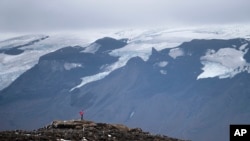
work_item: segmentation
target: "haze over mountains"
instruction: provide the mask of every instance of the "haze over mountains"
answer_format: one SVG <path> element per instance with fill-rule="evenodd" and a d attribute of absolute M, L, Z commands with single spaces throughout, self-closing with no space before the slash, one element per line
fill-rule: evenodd
<path fill-rule="evenodd" d="M 55 119 L 67 119 L 78 118 L 78 111 L 83 108 L 86 112 L 85 118 L 99 122 L 121 123 L 131 127 L 139 127 L 144 130 L 179 138 L 195 140 L 220 141 L 228 140 L 228 132 L 229 124 L 249 124 L 250 108 L 249 102 L 250 96 L 250 64 L 249 42 L 250 34 L 249 25 L 235 28 L 212 27 L 147 30 L 127 30 L 106 34 L 107 36 L 100 35 L 94 41 L 87 36 L 83 37 L 84 41 L 76 40 L 67 40 L 66 36 L 62 40 L 51 35 L 31 35 L 14 38 L 0 42 L 0 57 L 1 65 L 0 82 L 1 86 L 0 97 L 1 130 L 14 129 L 35 129 Z"/>

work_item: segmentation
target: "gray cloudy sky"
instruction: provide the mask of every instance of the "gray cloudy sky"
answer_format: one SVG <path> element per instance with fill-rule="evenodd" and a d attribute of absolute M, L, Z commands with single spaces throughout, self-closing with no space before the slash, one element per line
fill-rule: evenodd
<path fill-rule="evenodd" d="M 101 28 L 106 27 L 110 28 L 115 27 L 152 26 L 159 26 L 177 24 L 218 24 L 250 22 L 250 0 L 0 0 L 0 32 L 11 32 L 34 31 L 45 31 L 68 30 L 74 30 L 90 28 Z"/>

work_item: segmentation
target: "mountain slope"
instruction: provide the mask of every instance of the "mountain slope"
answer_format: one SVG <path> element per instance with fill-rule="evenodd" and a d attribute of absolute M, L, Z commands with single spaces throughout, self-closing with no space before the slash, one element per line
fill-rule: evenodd
<path fill-rule="evenodd" d="M 250 96 L 250 90 L 248 86 L 250 82 L 250 75 L 247 73 L 241 73 L 232 78 L 221 79 L 217 78 L 199 79 L 197 81 L 197 77 L 201 72 L 202 64 L 200 58 L 205 55 L 208 49 L 213 49 L 218 51 L 222 46 L 227 47 L 233 44 L 239 46 L 242 44 L 239 39 L 232 40 L 195 40 L 191 42 L 182 44 L 179 48 L 188 55 L 180 56 L 174 59 L 167 55 L 171 49 L 166 49 L 160 52 L 154 50 L 149 60 L 146 62 L 139 58 L 134 58 L 129 61 L 126 66 L 115 71 L 105 78 L 97 82 L 90 83 L 79 89 L 72 92 L 72 98 L 71 103 L 75 106 L 83 107 L 88 110 L 88 117 L 95 120 L 100 121 L 117 122 L 124 123 L 131 126 L 138 126 L 144 129 L 158 133 L 167 133 L 173 136 L 179 136 L 185 138 L 190 138 L 194 140 L 204 140 L 204 136 L 209 140 L 225 140 L 228 134 L 227 129 L 229 124 L 236 123 L 248 123 L 249 110 L 250 106 L 248 103 Z M 167 66 L 159 65 L 159 62 L 167 62 Z M 167 72 L 163 74 L 161 70 Z"/>
<path fill-rule="evenodd" d="M 118 123 L 122 123 L 132 127 L 140 127 L 145 130 L 155 133 L 165 134 L 176 137 L 194 140 L 208 140 L 221 141 L 228 140 L 228 132 L 229 124 L 249 123 L 250 109 L 249 101 L 250 97 L 250 91 L 249 87 L 250 82 L 249 67 L 249 51 L 250 46 L 249 41 L 244 39 L 216 40 L 193 40 L 189 42 L 185 42 L 176 48 L 166 49 L 159 51 L 153 48 L 151 54 L 147 60 L 139 57 L 134 57 L 128 60 L 123 67 L 119 61 L 123 57 L 112 56 L 112 50 L 122 48 L 127 45 L 126 40 L 117 40 L 109 38 L 103 38 L 90 45 L 89 47 L 66 47 L 41 57 L 38 64 L 22 75 L 13 83 L 8 87 L 0 92 L 0 113 L 1 115 L 0 120 L 2 129 L 27 128 L 35 128 L 44 124 L 58 117 L 66 119 L 76 118 L 78 109 L 85 109 L 86 113 L 86 118 L 100 122 Z M 25 124 L 29 122 L 33 124 Z"/>

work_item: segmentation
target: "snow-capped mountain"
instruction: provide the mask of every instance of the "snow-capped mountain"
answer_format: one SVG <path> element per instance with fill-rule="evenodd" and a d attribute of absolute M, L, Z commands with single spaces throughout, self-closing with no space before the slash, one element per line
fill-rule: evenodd
<path fill-rule="evenodd" d="M 0 42 L 0 81 L 0 115 L 1 130 L 21 128 L 30 129 L 39 127 L 54 119 L 66 119 L 77 118 L 79 109 L 85 109 L 85 118 L 101 122 L 122 123 L 132 127 L 139 127 L 152 132 L 185 139 L 200 140 L 228 140 L 228 132 L 229 124 L 249 124 L 250 108 L 250 91 L 249 87 L 250 81 L 250 55 L 249 51 L 250 45 L 250 26 L 229 26 L 224 27 L 173 28 L 142 30 L 123 30 L 90 34 L 97 36 L 96 40 L 84 33 L 76 36 L 41 35 L 33 35 L 17 37 Z"/>

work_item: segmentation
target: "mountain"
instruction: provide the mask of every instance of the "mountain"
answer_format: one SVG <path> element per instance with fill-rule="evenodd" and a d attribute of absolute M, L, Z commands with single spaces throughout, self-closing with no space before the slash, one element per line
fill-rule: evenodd
<path fill-rule="evenodd" d="M 220 79 L 219 76 L 212 78 L 198 79 L 199 75 L 203 73 L 201 69 L 203 66 L 200 58 L 206 54 L 208 50 L 212 49 L 218 52 L 224 47 L 228 47 L 232 44 L 241 47 L 241 39 L 234 39 L 232 40 L 194 40 L 190 42 L 182 44 L 178 48 L 183 50 L 184 54 L 174 59 L 167 55 L 174 49 L 167 49 L 160 51 L 152 50 L 152 54 L 147 62 L 138 57 L 130 59 L 124 67 L 116 70 L 102 80 L 90 83 L 78 89 L 72 91 L 71 102 L 72 106 L 82 107 L 88 110 L 88 114 L 90 118 L 99 121 L 120 122 L 130 126 L 137 126 L 155 133 L 167 133 L 172 136 L 180 137 L 195 140 L 221 140 L 225 140 L 228 134 L 228 128 L 229 124 L 244 123 L 249 123 L 249 106 L 248 102 L 250 97 L 250 90 L 248 86 L 250 82 L 250 75 L 246 72 L 242 72 L 231 78 Z M 218 57 L 224 61 L 222 57 L 227 56 L 225 51 L 223 55 Z M 249 68 L 248 64 L 243 67 Z M 233 47 L 229 49 L 237 50 Z M 233 58 L 236 59 L 240 56 Z"/>
<path fill-rule="evenodd" d="M 193 140 L 222 141 L 229 139 L 229 124 L 249 124 L 250 108 L 249 100 L 250 68 L 249 38 L 213 39 L 196 39 L 185 41 L 180 44 L 175 44 L 181 40 L 172 40 L 177 42 L 170 45 L 177 45 L 170 48 L 165 46 L 170 42 L 165 35 L 192 32 L 188 30 L 170 32 L 162 31 L 144 33 L 131 39 L 118 39 L 107 37 L 101 38 L 85 46 L 71 46 L 61 47 L 54 51 L 39 56 L 38 62 L 29 68 L 6 87 L 0 91 L 0 130 L 19 129 L 36 129 L 57 118 L 68 120 L 77 118 L 79 110 L 84 109 L 86 119 L 107 123 L 120 123 L 132 127 L 138 127 L 156 134 L 165 134 L 174 137 Z M 220 32 L 209 33 L 202 30 L 193 32 L 201 35 L 214 34 L 220 36 Z M 50 35 L 44 42 L 52 37 Z"/>
<path fill-rule="evenodd" d="M 20 130 L 16 131 L 4 131 L 0 132 L 1 140 L 17 140 L 21 141 L 32 140 L 36 141 L 45 140 L 58 140 L 62 141 L 71 140 L 80 140 L 85 141 L 92 140 L 90 141 L 97 140 L 121 141 L 131 140 L 132 141 L 138 140 L 149 141 L 155 140 L 160 141 L 183 141 L 181 140 L 161 135 L 153 135 L 148 132 L 144 132 L 139 128 L 129 128 L 126 126 L 119 124 L 94 123 L 93 121 L 79 120 L 72 120 L 70 121 L 53 121 L 52 124 L 46 126 L 46 127 L 42 128 L 32 131 L 24 131 Z"/>

